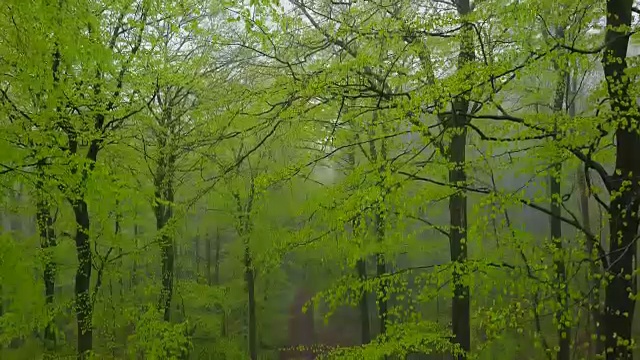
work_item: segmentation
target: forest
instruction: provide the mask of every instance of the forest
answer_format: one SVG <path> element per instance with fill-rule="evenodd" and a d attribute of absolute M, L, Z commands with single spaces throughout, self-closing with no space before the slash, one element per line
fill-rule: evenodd
<path fill-rule="evenodd" d="M 637 310 L 640 202 L 640 1 L 622 0 L 0 0 L 0 359 L 151 359 L 275 360 L 328 359 L 403 360 L 581 359 L 630 360 L 640 358 L 640 316 Z"/>

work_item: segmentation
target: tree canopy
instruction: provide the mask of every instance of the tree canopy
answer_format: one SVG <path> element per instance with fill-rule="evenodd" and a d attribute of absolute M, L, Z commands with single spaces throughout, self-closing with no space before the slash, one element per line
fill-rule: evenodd
<path fill-rule="evenodd" d="M 497 358 L 629 360 L 638 355 L 638 228 L 640 224 L 639 41 L 640 5 L 631 0 L 474 0 L 196 0 L 3 0 L 0 11 L 0 358 L 157 359 L 490 359 Z"/>

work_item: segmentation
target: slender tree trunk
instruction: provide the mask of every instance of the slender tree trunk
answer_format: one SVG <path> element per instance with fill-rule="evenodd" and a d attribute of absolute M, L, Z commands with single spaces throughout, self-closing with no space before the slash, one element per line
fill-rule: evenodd
<path fill-rule="evenodd" d="M 377 293 L 378 303 L 379 332 L 380 336 L 386 334 L 386 330 L 388 313 L 388 283 L 383 280 L 387 270 L 386 259 L 384 253 L 378 252 L 375 257 L 376 259 L 376 275 L 380 282 Z M 369 130 L 370 142 L 369 140 L 371 159 L 375 163 L 380 161 L 379 174 L 381 178 L 386 176 L 386 163 L 387 152 L 385 140 L 381 140 L 381 145 L 379 152 L 373 139 L 376 135 L 377 119 L 377 112 L 374 111 L 371 126 Z M 388 190 L 381 185 L 382 199 L 373 206 L 374 210 L 373 223 L 377 241 L 381 244 L 385 241 L 385 200 Z"/>
<path fill-rule="evenodd" d="M 78 359 L 85 359 L 92 350 L 93 340 L 92 324 L 93 306 L 90 292 L 92 268 L 92 255 L 91 244 L 89 235 L 90 225 L 90 218 L 87 204 L 83 198 L 81 199 L 76 199 L 71 202 L 75 218 L 76 226 L 75 240 L 78 264 L 75 277 L 75 302 L 77 322 L 77 328 L 78 336 L 77 343 Z"/>
<path fill-rule="evenodd" d="M 162 290 L 161 290 L 159 307 L 163 313 L 163 319 L 168 322 L 171 318 L 171 308 L 173 292 L 173 287 L 175 267 L 175 241 L 173 235 L 173 229 L 166 228 L 173 218 L 173 204 L 175 195 L 173 185 L 173 171 L 176 159 L 175 156 L 169 153 L 161 153 L 156 172 L 154 181 L 155 193 L 154 214 L 156 218 L 156 228 L 160 236 L 159 240 L 162 268 L 161 272 L 162 280 Z M 167 139 L 160 138 L 158 143 L 167 150 Z"/>
<path fill-rule="evenodd" d="M 56 247 L 55 231 L 53 228 L 53 222 L 50 214 L 46 214 L 45 212 L 40 212 L 39 221 L 42 224 L 46 224 L 44 230 L 40 229 L 40 234 L 43 248 L 45 251 L 45 262 L 43 275 L 45 288 L 45 301 L 48 311 L 52 311 L 55 291 L 56 265 L 52 258 L 51 249 Z M 44 333 L 44 337 L 46 341 L 55 346 L 56 342 L 53 320 L 54 319 L 48 318 Z"/>
<path fill-rule="evenodd" d="M 467 198 L 465 193 L 459 190 L 449 198 L 450 226 L 450 258 L 454 262 L 453 279 L 452 318 L 452 328 L 455 340 L 467 353 L 470 349 L 470 300 L 469 287 L 465 284 L 463 279 L 466 275 L 465 263 L 467 259 Z M 449 171 L 449 182 L 453 184 L 460 184 L 466 182 L 466 174 L 464 168 L 465 161 L 466 129 L 458 128 L 458 134 L 452 136 L 449 152 L 450 160 L 454 168 Z M 461 355 L 457 359 L 463 359 L 467 356 Z"/>
<path fill-rule="evenodd" d="M 49 317 L 44 332 L 45 347 L 49 348 L 56 346 L 56 339 L 53 320 L 51 317 L 52 308 L 54 300 L 55 290 L 55 283 L 57 267 L 52 257 L 52 250 L 57 246 L 57 241 L 54 226 L 53 228 L 54 220 L 51 214 L 51 206 L 44 193 L 43 187 L 43 183 L 40 179 L 37 184 L 37 189 L 40 193 L 36 196 L 39 198 L 36 207 L 36 217 L 41 247 L 44 253 L 44 269 L 43 273 L 45 296 L 45 302 Z"/>
<path fill-rule="evenodd" d="M 215 253 L 214 262 L 214 272 L 213 276 L 209 275 L 210 283 L 211 285 L 211 280 L 216 287 L 221 285 L 220 273 L 221 251 L 221 238 L 219 228 L 217 228 L 216 233 Z M 219 304 L 218 310 L 222 317 L 221 328 L 221 335 L 226 338 L 227 335 L 227 314 L 224 308 Z M 208 255 L 209 253 L 208 267 L 210 268 L 211 263 L 210 250 L 210 244 L 211 240 L 208 241 L 209 246 Z M 207 271 L 210 272 L 210 270 Z"/>
<path fill-rule="evenodd" d="M 454 263 L 453 270 L 452 327 L 455 342 L 459 344 L 464 353 L 457 356 L 459 360 L 466 359 L 466 355 L 471 348 L 470 313 L 470 290 L 464 279 L 467 275 L 466 262 L 468 257 L 467 252 L 467 196 L 465 190 L 457 190 L 449 199 L 450 231 L 450 259 Z M 452 107 L 453 113 L 446 121 L 451 134 L 451 139 L 447 153 L 451 167 L 448 174 L 449 182 L 454 185 L 462 185 L 466 183 L 467 177 L 465 168 L 466 162 L 466 141 L 467 133 L 466 126 L 469 120 L 466 114 L 469 110 L 469 100 L 463 96 L 454 99 Z M 475 58 L 473 43 L 474 32 L 466 18 L 472 11 L 469 0 L 458 0 L 457 5 L 457 10 L 464 26 L 461 33 L 460 50 L 458 58 L 458 70 L 462 69 Z"/>
<path fill-rule="evenodd" d="M 1 229 L 0 234 L 4 234 L 7 230 L 9 227 L 9 232 L 10 230 L 11 232 L 10 227 L 6 226 L 6 214 L 0 208 L 0 225 Z M 3 288 L 2 284 L 0 284 L 0 317 L 4 316 L 4 303 Z"/>
<path fill-rule="evenodd" d="M 569 360 L 571 357 L 570 347 L 571 335 L 571 328 L 567 323 L 567 318 L 569 310 L 568 303 L 568 294 L 565 263 L 563 257 L 562 230 L 560 217 L 561 215 L 561 184 L 559 179 L 562 169 L 562 165 L 559 161 L 553 167 L 554 174 L 550 174 L 551 210 L 550 222 L 551 224 L 551 238 L 556 251 L 554 263 L 556 273 L 557 297 L 559 308 L 556 313 L 557 329 L 559 343 L 559 349 L 557 353 L 557 360 Z"/>
<path fill-rule="evenodd" d="M 255 286 L 256 272 L 254 267 L 250 244 L 250 235 L 252 231 L 251 213 L 255 194 L 255 186 L 254 179 L 251 178 L 250 190 L 244 205 L 239 193 L 232 194 L 236 200 L 237 212 L 237 234 L 243 239 L 244 245 L 244 273 L 248 299 L 248 319 L 247 323 L 248 329 L 248 345 L 251 360 L 258 360 L 258 348 L 256 310 L 256 303 Z"/>
<path fill-rule="evenodd" d="M 132 267 L 131 286 L 132 290 L 137 285 L 138 277 L 138 263 L 137 256 L 138 258 L 137 250 L 139 246 L 139 238 L 138 240 L 139 233 L 139 229 L 138 224 L 134 224 L 134 244 L 136 251 L 135 255 L 132 260 Z"/>
<path fill-rule="evenodd" d="M 359 308 L 361 323 L 361 344 L 368 344 L 371 340 L 370 320 L 369 315 L 369 308 L 368 295 L 366 291 L 363 291 L 359 301 Z M 362 258 L 358 260 L 356 265 L 359 279 L 364 283 L 367 279 L 366 264 L 366 260 Z"/>
<path fill-rule="evenodd" d="M 208 235 L 207 234 L 206 241 L 206 250 L 205 248 L 206 254 L 205 258 L 206 260 L 206 280 L 208 285 L 211 286 L 213 278 L 211 272 L 212 263 L 211 244 L 212 240 L 210 236 Z"/>
<path fill-rule="evenodd" d="M 379 289 L 379 309 L 380 333 L 382 335 L 386 334 L 386 330 L 388 314 L 388 283 L 382 280 Z M 382 279 L 387 272 L 387 266 L 385 256 L 383 253 L 376 253 L 376 274 L 379 279 Z M 384 219 L 379 209 L 375 216 L 375 224 L 378 241 L 382 242 L 385 236 Z"/>
<path fill-rule="evenodd" d="M 219 229 L 217 229 L 216 236 L 215 258 L 214 279 L 214 284 L 217 286 L 221 285 L 220 284 L 220 273 L 221 251 L 221 239 Z"/>
<path fill-rule="evenodd" d="M 559 161 L 552 165 L 552 172 L 549 176 L 550 194 L 551 198 L 550 205 L 550 224 L 551 240 L 554 246 L 556 253 L 554 259 L 557 300 L 559 308 L 556 312 L 555 317 L 557 325 L 558 344 L 559 348 L 556 355 L 557 360 L 570 360 L 571 356 L 571 326 L 567 324 L 567 318 L 569 314 L 568 297 L 568 286 L 562 238 L 562 224 L 561 220 L 562 210 L 561 178 L 562 174 L 562 163 Z M 566 69 L 564 69 L 556 63 L 555 67 L 558 77 L 558 81 L 554 98 L 553 109 L 555 115 L 560 114 L 563 110 L 564 100 L 567 99 L 567 92 L 570 74 Z M 564 30 L 561 26 L 556 29 L 558 38 L 564 38 Z"/>
<path fill-rule="evenodd" d="M 156 227 L 160 235 L 160 245 L 162 268 L 161 272 L 162 278 L 162 287 L 160 299 L 160 308 L 163 312 L 163 319 L 170 322 L 171 316 L 171 307 L 173 291 L 175 252 L 175 248 L 174 239 L 171 233 L 171 229 L 166 228 L 173 215 L 172 211 L 173 191 L 171 186 L 167 185 L 164 195 L 163 203 L 156 203 Z"/>
<path fill-rule="evenodd" d="M 245 240 L 245 252 L 244 257 L 245 277 L 248 293 L 248 322 L 249 332 L 248 337 L 250 357 L 251 360 L 258 360 L 257 341 L 257 333 L 256 310 L 255 283 L 255 273 L 253 267 L 252 259 L 248 240 Z"/>
<path fill-rule="evenodd" d="M 175 249 L 173 237 L 169 235 L 162 235 L 160 240 L 161 244 L 162 274 L 162 283 L 161 306 L 164 321 L 170 321 L 171 317 L 171 307 L 173 291 Z"/>
<path fill-rule="evenodd" d="M 244 256 L 245 278 L 248 296 L 248 341 L 250 356 L 251 360 L 258 360 L 258 349 L 256 307 L 255 280 L 256 274 L 250 247 L 249 236 L 251 232 L 250 215 L 251 204 L 253 200 L 253 190 L 250 195 L 249 205 L 243 215 L 244 231 L 243 229 L 244 245 Z"/>
<path fill-rule="evenodd" d="M 184 267 L 180 265 L 180 260 L 178 259 L 181 259 L 184 252 L 184 248 L 183 245 L 179 244 L 175 244 L 175 238 L 174 240 L 174 282 L 177 278 L 177 280 L 183 279 L 185 278 L 184 273 Z"/>
<path fill-rule="evenodd" d="M 199 284 L 201 280 L 200 273 L 200 237 L 201 236 L 197 235 L 194 242 L 195 250 L 194 252 L 195 258 L 196 269 L 195 274 L 196 280 Z"/>
<path fill-rule="evenodd" d="M 369 312 L 368 292 L 363 289 L 359 302 L 360 321 L 361 331 L 361 344 L 368 344 L 371 340 L 371 330 Z M 367 281 L 367 272 L 366 257 L 362 256 L 356 263 L 356 269 L 358 277 L 363 283 Z M 362 214 L 358 214 L 357 218 L 352 221 L 352 233 L 356 241 L 359 241 L 361 221 L 364 218 Z M 348 171 L 351 172 L 355 169 L 356 164 L 355 155 L 355 148 L 349 147 L 347 154 Z"/>
<path fill-rule="evenodd" d="M 588 359 L 595 359 L 596 355 L 603 352 L 601 341 L 591 339 L 591 335 L 595 335 L 598 340 L 602 332 L 599 325 L 602 321 L 601 310 L 604 306 L 601 306 L 600 293 L 601 286 L 600 282 L 596 276 L 602 274 L 601 269 L 598 263 L 598 256 L 594 239 L 587 238 L 586 243 L 586 251 L 588 256 L 592 258 L 586 280 L 589 285 L 589 296 L 588 301 L 589 315 L 587 316 L 586 333 L 587 335 L 585 339 L 588 343 L 587 355 Z M 592 228 L 590 216 L 590 208 L 589 199 L 591 190 L 587 188 L 587 178 L 589 171 L 589 167 L 586 166 L 577 168 L 577 183 L 579 204 L 582 220 L 582 225 L 588 233 L 592 233 Z M 576 113 L 575 96 L 577 93 L 577 87 L 575 78 L 570 78 L 568 82 L 569 89 L 567 98 L 569 115 L 572 119 Z"/>
<path fill-rule="evenodd" d="M 215 285 L 216 286 L 220 286 L 220 273 L 219 269 L 221 252 L 221 241 L 219 228 L 216 229 L 215 248 L 215 254 L 212 260 L 212 253 L 211 244 L 213 240 L 210 236 L 207 237 L 206 248 L 206 252 L 207 282 L 209 286 Z M 221 304 L 216 304 L 216 312 L 222 317 L 221 326 L 221 336 L 226 338 L 227 332 L 227 321 L 226 312 Z M 214 270 L 213 275 L 211 268 L 213 262 Z"/>
<path fill-rule="evenodd" d="M 598 256 L 595 250 L 595 245 L 592 240 L 587 239 L 586 246 L 586 251 L 592 259 L 587 277 L 587 281 L 589 285 L 589 297 L 588 301 L 589 311 L 589 315 L 587 318 L 587 334 L 591 334 L 595 334 L 597 339 L 601 336 L 601 326 L 597 326 L 602 321 L 601 317 L 600 294 L 600 282 L 596 276 L 601 273 L 597 261 Z M 589 193 L 584 169 L 578 168 L 577 175 L 579 198 L 583 226 L 590 234 L 592 229 L 590 218 Z M 600 341 L 593 341 L 589 335 L 588 339 L 589 343 L 588 352 L 589 359 L 594 359 L 597 355 L 603 351 Z"/>
<path fill-rule="evenodd" d="M 162 286 L 159 304 L 159 308 L 163 313 L 163 320 L 169 322 L 171 319 L 171 309 L 173 297 L 173 288 L 175 273 L 176 248 L 173 225 L 175 192 L 174 183 L 175 168 L 178 158 L 173 139 L 178 136 L 178 131 L 180 118 L 174 117 L 173 112 L 175 103 L 171 96 L 172 88 L 169 86 L 162 89 L 157 88 L 156 100 L 163 113 L 158 123 L 162 128 L 156 139 L 159 151 L 154 178 L 154 198 L 153 207 L 156 220 L 156 229 L 158 233 L 161 258 L 161 268 Z"/>
<path fill-rule="evenodd" d="M 100 147 L 100 140 L 93 140 L 90 144 L 86 156 L 90 166 L 81 170 L 75 168 L 74 172 L 81 171 L 81 184 L 78 192 L 68 199 L 73 210 L 76 225 L 75 242 L 78 263 L 75 278 L 75 302 L 77 325 L 77 359 L 85 359 L 89 357 L 93 347 L 93 326 L 92 322 L 93 312 L 93 304 L 91 296 L 91 278 L 93 266 L 90 232 L 90 213 L 85 199 L 86 189 L 86 184 L 95 165 Z M 69 135 L 70 145 L 74 153 L 77 153 L 77 143 L 74 135 Z"/>
<path fill-rule="evenodd" d="M 116 264 L 118 269 L 117 276 L 117 280 L 119 288 L 118 293 L 121 301 L 124 296 L 124 281 L 122 273 L 123 262 L 122 261 L 122 253 L 123 251 L 121 246 L 119 237 L 121 230 L 121 223 L 122 215 L 120 212 L 120 203 L 118 199 L 115 202 L 116 215 L 115 216 L 114 235 L 118 243 L 117 246 L 117 255 L 120 257 Z"/>
<path fill-rule="evenodd" d="M 637 130 L 639 117 L 633 114 L 637 109 L 635 101 L 630 95 L 630 78 L 625 72 L 627 68 L 626 58 L 630 36 L 629 30 L 632 20 L 633 0 L 607 0 L 606 5 L 606 18 L 605 53 L 603 59 L 603 68 L 612 110 L 612 121 L 619 122 L 615 129 L 616 147 L 615 171 L 606 179 L 612 194 L 609 211 L 609 223 L 610 229 L 608 270 L 605 288 L 604 330 L 607 360 L 624 360 L 633 359 L 633 352 L 629 344 L 632 339 L 632 333 L 635 304 L 635 298 L 629 293 L 633 291 L 636 277 L 634 259 L 636 252 L 636 237 L 638 229 L 638 215 L 640 186 L 640 135 Z"/>

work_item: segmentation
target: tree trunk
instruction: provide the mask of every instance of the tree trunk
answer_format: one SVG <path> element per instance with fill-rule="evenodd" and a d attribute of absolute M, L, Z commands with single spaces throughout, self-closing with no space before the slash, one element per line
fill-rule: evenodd
<path fill-rule="evenodd" d="M 52 257 L 52 250 L 57 246 L 57 241 L 54 226 L 53 228 L 54 220 L 51 214 L 51 209 L 49 201 L 46 198 L 43 187 L 43 183 L 40 179 L 37 184 L 37 189 L 40 193 L 37 195 L 39 198 L 36 207 L 36 217 L 41 247 L 44 253 L 44 268 L 43 275 L 45 295 L 45 302 L 49 316 L 44 332 L 45 347 L 49 348 L 56 346 L 56 339 L 51 311 L 53 306 L 55 291 L 55 283 L 57 267 Z"/>
<path fill-rule="evenodd" d="M 469 286 L 465 284 L 464 278 L 467 274 L 466 263 L 468 257 L 467 252 L 467 199 L 466 192 L 458 189 L 449 199 L 450 231 L 450 257 L 453 264 L 452 330 L 455 342 L 459 344 L 464 353 L 459 355 L 457 359 L 464 359 L 471 348 L 470 313 L 470 291 Z M 469 110 L 469 100 L 464 96 L 454 99 L 452 107 L 453 113 L 446 126 L 450 128 L 451 140 L 448 151 L 448 156 L 451 168 L 448 175 L 449 181 L 452 185 L 463 185 L 468 181 L 465 168 L 466 162 L 466 140 L 467 132 L 466 128 L 469 118 L 465 115 Z M 459 0 L 456 6 L 464 26 L 461 33 L 460 48 L 458 59 L 458 67 L 459 71 L 475 59 L 473 43 L 474 32 L 466 18 L 472 11 L 469 0 Z"/>
<path fill-rule="evenodd" d="M 162 234 L 160 242 L 161 249 L 162 273 L 161 307 L 163 314 L 163 319 L 168 322 L 171 318 L 171 307 L 173 291 L 175 248 L 172 236 Z"/>
<path fill-rule="evenodd" d="M 368 344 L 371 340 L 370 320 L 369 315 L 369 304 L 368 299 L 367 292 L 363 290 L 359 303 L 359 308 L 361 324 L 361 344 Z M 366 260 L 362 258 L 358 260 L 356 265 L 359 279 L 363 282 L 367 281 L 366 264 Z"/>
<path fill-rule="evenodd" d="M 0 234 L 3 234 L 11 231 L 11 226 L 9 223 L 8 227 L 6 223 L 7 216 L 4 212 L 4 211 L 0 209 L 0 224 L 1 230 Z M 0 286 L 0 317 L 4 316 L 5 312 L 4 301 L 5 299 L 3 295 L 3 288 L 1 283 Z"/>
<path fill-rule="evenodd" d="M 161 204 L 157 204 L 156 215 L 156 227 L 160 235 L 160 245 L 162 268 L 161 272 L 162 280 L 162 287 L 160 299 L 160 308 L 163 313 L 163 319 L 170 322 L 171 316 L 171 306 L 173 291 L 175 251 L 174 237 L 169 233 L 171 229 L 165 229 L 172 217 L 172 212 L 171 205 Z M 170 194 L 168 201 L 172 201 L 172 194 Z"/>
<path fill-rule="evenodd" d="M 361 331 L 361 344 L 368 344 L 371 340 L 371 330 L 369 312 L 368 292 L 364 289 L 363 290 L 359 302 L 360 321 Z M 362 256 L 356 263 L 356 270 L 359 278 L 363 283 L 367 281 L 367 272 L 366 257 Z M 354 147 L 349 147 L 347 154 L 348 171 L 351 172 L 355 169 L 356 164 Z M 352 221 L 352 234 L 356 239 L 360 236 L 359 229 L 362 223 L 360 223 L 363 218 L 363 214 L 358 214 L 356 218 Z"/>
<path fill-rule="evenodd" d="M 200 271 L 200 236 L 196 235 L 194 242 L 195 252 L 194 250 L 196 268 L 195 275 L 196 280 L 199 284 L 201 282 Z"/>
<path fill-rule="evenodd" d="M 100 140 L 92 140 L 85 158 L 89 161 L 89 166 L 81 170 L 74 168 L 73 173 L 81 172 L 81 183 L 77 193 L 67 198 L 73 209 L 76 224 L 75 243 L 78 263 L 75 278 L 75 300 L 77 327 L 77 359 L 88 359 L 93 348 L 93 330 L 92 326 L 93 306 L 91 295 L 91 279 L 93 264 L 90 234 L 90 213 L 85 199 L 86 185 L 91 171 L 93 171 L 100 147 Z M 77 153 L 77 142 L 73 136 L 69 135 L 70 146 L 73 150 L 72 153 Z"/>
<path fill-rule="evenodd" d="M 619 122 L 615 130 L 616 146 L 615 172 L 607 178 L 612 195 L 609 211 L 609 224 L 610 228 L 608 272 L 605 288 L 604 330 L 607 360 L 624 360 L 633 359 L 633 352 L 629 344 L 632 339 L 632 332 L 635 303 L 635 298 L 629 294 L 633 291 L 636 276 L 634 272 L 634 257 L 636 253 L 636 237 L 638 229 L 638 215 L 640 187 L 640 135 L 637 130 L 638 116 L 632 114 L 636 110 L 635 99 L 631 98 L 629 93 L 630 79 L 625 73 L 627 66 L 626 58 L 630 36 L 629 29 L 631 24 L 633 0 L 607 0 L 606 17 L 605 53 L 603 59 L 603 68 L 612 111 L 612 121 Z"/>
<path fill-rule="evenodd" d="M 388 310 L 388 283 L 384 280 L 384 276 L 387 272 L 387 267 L 384 253 L 378 252 L 375 257 L 376 259 L 376 275 L 380 281 L 377 294 L 378 302 L 379 334 L 383 336 L 386 332 Z M 374 163 L 380 161 L 379 174 L 381 178 L 386 177 L 386 164 L 387 152 L 385 140 L 381 140 L 381 146 L 379 152 L 373 139 L 376 135 L 377 119 L 377 112 L 374 112 L 371 125 L 369 130 L 370 142 L 369 140 L 371 159 Z M 381 200 L 373 206 L 374 211 L 373 222 L 377 242 L 381 244 L 385 241 L 385 200 L 388 190 L 382 186 L 381 191 Z"/>
<path fill-rule="evenodd" d="M 251 360 L 258 360 L 257 345 L 257 334 L 256 311 L 255 284 L 255 273 L 253 267 L 251 254 L 248 240 L 245 240 L 244 264 L 245 268 L 245 278 L 247 286 L 248 296 L 248 322 L 249 332 L 248 337 L 250 357 Z"/>
<path fill-rule="evenodd" d="M 568 292 L 569 284 L 567 283 L 566 266 L 564 259 L 562 236 L 562 224 L 561 220 L 562 210 L 561 178 L 562 172 L 562 163 L 559 161 L 552 165 L 552 171 L 549 176 L 550 194 L 550 230 L 551 240 L 556 252 L 554 259 L 556 290 L 556 298 L 559 308 L 556 312 L 555 317 L 557 325 L 558 344 L 559 348 L 556 355 L 557 360 L 570 360 L 571 356 L 571 326 L 567 325 L 567 318 L 569 314 L 568 300 Z M 560 114 L 563 110 L 564 100 L 567 99 L 567 92 L 570 73 L 556 63 L 554 66 L 558 76 L 553 106 L 554 115 Z M 564 30 L 561 26 L 556 29 L 558 38 L 564 38 Z"/>
<path fill-rule="evenodd" d="M 162 268 L 161 272 L 162 280 L 162 287 L 159 306 L 163 314 L 164 321 L 170 321 L 171 317 L 171 310 L 175 265 L 175 241 L 173 235 L 173 229 L 167 228 L 173 217 L 173 211 L 174 191 L 172 178 L 173 174 L 172 170 L 175 164 L 175 156 L 166 153 L 161 155 L 156 172 L 154 181 L 155 191 L 155 195 L 154 214 L 156 218 L 156 228 L 160 236 L 159 243 L 160 247 Z M 161 145 L 166 146 L 166 138 L 159 141 Z"/>
<path fill-rule="evenodd" d="M 587 337 L 584 339 L 589 342 L 588 353 L 588 358 L 593 359 L 603 351 L 600 341 L 595 341 L 591 340 L 591 334 L 595 334 L 598 340 L 601 334 L 601 326 L 597 325 L 602 322 L 600 308 L 600 282 L 595 276 L 601 272 L 597 262 L 598 255 L 595 252 L 595 245 L 592 240 L 587 239 L 586 246 L 586 251 L 592 259 L 587 277 L 587 281 L 589 285 L 589 297 L 588 301 L 589 315 L 587 318 Z M 577 179 L 579 198 L 583 227 L 587 232 L 591 233 L 591 228 L 589 198 L 589 189 L 587 189 L 587 185 L 585 169 L 578 168 L 577 175 Z"/>
<path fill-rule="evenodd" d="M 567 325 L 566 319 L 569 311 L 568 302 L 568 286 L 566 276 L 566 266 L 563 258 L 562 229 L 560 217 L 561 215 L 561 203 L 562 199 L 561 190 L 561 184 L 558 177 L 560 176 L 562 169 L 562 164 L 559 162 L 553 165 L 553 174 L 549 175 L 551 198 L 551 214 L 550 218 L 551 238 L 556 252 L 554 262 L 555 269 L 556 273 L 557 297 L 559 308 L 556 313 L 558 341 L 559 349 L 557 353 L 557 360 L 569 360 L 571 357 L 570 349 L 571 333 L 571 327 Z"/>
<path fill-rule="evenodd" d="M 137 250 L 139 247 L 139 238 L 138 240 L 139 233 L 139 229 L 138 224 L 134 224 L 134 244 L 136 251 L 136 253 L 132 260 L 132 267 L 131 286 L 132 290 L 137 285 L 138 267 L 137 256 L 138 258 Z"/>
<path fill-rule="evenodd" d="M 379 334 L 382 335 L 386 334 L 386 330 L 388 314 L 388 283 L 381 280 L 378 292 L 379 302 L 379 313 L 380 329 Z M 383 253 L 376 253 L 376 274 L 379 279 L 382 279 L 387 272 L 387 268 L 385 256 Z M 378 242 L 383 242 L 385 235 L 384 220 L 380 210 L 379 209 L 375 216 L 375 224 Z"/>
<path fill-rule="evenodd" d="M 221 250 L 221 239 L 219 229 L 217 229 L 216 236 L 215 260 L 214 277 L 214 283 L 217 287 L 218 286 L 220 285 L 220 272 Z"/>
<path fill-rule="evenodd" d="M 453 279 L 452 318 L 452 329 L 455 340 L 466 353 L 470 350 L 470 299 L 469 288 L 464 282 L 463 278 L 466 274 L 465 263 L 467 259 L 467 197 L 463 191 L 458 191 L 449 198 L 450 228 L 450 259 L 454 262 Z M 459 134 L 453 135 L 449 151 L 449 157 L 454 167 L 449 172 L 449 182 L 453 184 L 460 184 L 466 182 L 466 174 L 464 168 L 465 158 L 466 132 L 465 128 L 458 128 Z M 461 355 L 457 359 L 463 359 L 467 356 Z"/>
<path fill-rule="evenodd" d="M 78 264 L 75 277 L 75 301 L 78 333 L 77 344 L 78 359 L 84 359 L 88 357 L 88 353 L 92 351 L 92 324 L 93 306 L 90 293 L 92 266 L 92 252 L 89 234 L 90 226 L 90 220 L 87 202 L 82 198 L 73 200 L 71 203 L 74 213 L 76 225 L 75 240 Z"/>
<path fill-rule="evenodd" d="M 206 254 L 205 258 L 206 260 L 206 280 L 208 285 L 211 286 L 213 278 L 212 279 L 211 269 L 212 263 L 211 244 L 212 240 L 210 236 L 208 235 L 207 234 L 206 241 L 206 250 L 205 248 Z"/>
<path fill-rule="evenodd" d="M 251 360 L 258 360 L 256 306 L 255 285 L 256 273 L 253 262 L 250 245 L 250 235 L 252 231 L 252 222 L 251 215 L 255 192 L 255 187 L 254 178 L 250 179 L 250 189 L 245 204 L 242 200 L 239 193 L 232 193 L 236 201 L 237 221 L 236 230 L 238 234 L 243 241 L 244 247 L 244 273 L 248 299 L 248 319 L 247 323 L 248 331 L 248 345 Z M 220 241 L 218 236 L 218 242 L 217 247 Z M 217 260 L 216 266 L 220 263 Z"/>
<path fill-rule="evenodd" d="M 122 215 L 119 210 L 120 206 L 119 200 L 116 200 L 115 203 L 116 214 L 115 218 L 114 235 L 118 243 L 117 246 L 117 255 L 119 258 L 117 261 L 116 265 L 118 269 L 117 275 L 118 285 L 119 287 L 118 292 L 119 296 L 119 300 L 122 300 L 124 296 L 124 281 L 123 276 L 121 271 L 123 267 L 122 254 L 123 250 L 120 244 L 120 239 L 118 239 L 121 231 L 121 223 Z M 116 304 L 112 302 L 115 305 Z"/>
<path fill-rule="evenodd" d="M 207 283 L 210 287 L 211 285 L 220 286 L 220 273 L 219 269 L 221 252 L 221 241 L 219 228 L 216 229 L 215 248 L 215 254 L 212 260 L 212 252 L 211 248 L 212 238 L 207 235 L 206 250 Z M 216 312 L 222 317 L 221 326 L 221 336 L 226 338 L 227 332 L 227 319 L 225 310 L 221 304 L 216 304 Z M 214 267 L 214 273 L 211 272 L 212 262 Z"/>

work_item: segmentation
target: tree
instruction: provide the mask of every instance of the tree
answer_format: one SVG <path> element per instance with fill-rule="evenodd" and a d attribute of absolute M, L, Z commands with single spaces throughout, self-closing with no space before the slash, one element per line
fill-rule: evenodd
<path fill-rule="evenodd" d="M 633 99 L 629 76 L 624 74 L 629 66 L 626 59 L 630 35 L 628 28 L 631 26 L 633 6 L 632 1 L 621 1 L 609 0 L 606 5 L 606 24 L 605 43 L 603 57 L 603 70 L 610 99 L 610 112 L 607 116 L 616 139 L 616 159 L 613 174 L 607 174 L 601 165 L 587 159 L 589 166 L 596 168 L 611 195 L 609 207 L 609 251 L 606 266 L 606 276 L 604 314 L 604 333 L 606 337 L 606 359 L 633 359 L 631 344 L 635 303 L 635 298 L 631 295 L 635 288 L 636 271 L 634 267 L 634 258 L 637 252 L 635 241 L 639 222 L 637 214 L 640 203 L 638 197 L 640 166 L 637 156 L 640 150 L 640 137 L 634 124 L 638 121 L 636 114 L 637 109 Z"/>
<path fill-rule="evenodd" d="M 140 64 L 144 63 L 143 57 L 139 55 L 148 21 L 155 21 L 158 15 L 147 2 L 124 2 L 107 13 L 96 3 L 77 4 L 61 2 L 57 4 L 40 3 L 34 8 L 28 8 L 22 3 L 12 4 L 9 15 L 14 18 L 18 43 L 14 53 L 13 76 L 8 82 L 12 92 L 5 92 L 4 96 L 25 128 L 35 128 L 42 132 L 33 145 L 41 143 L 61 159 L 55 162 L 56 170 L 46 175 L 54 178 L 72 208 L 76 224 L 75 241 L 78 265 L 75 281 L 75 302 L 78 332 L 78 355 L 83 358 L 93 347 L 92 322 L 93 306 L 91 285 L 93 262 L 90 212 L 86 198 L 101 149 L 116 140 L 115 134 L 131 116 L 139 112 L 150 95 L 148 90 L 138 86 Z M 34 20 L 52 30 L 52 33 L 29 25 Z M 18 102 L 31 97 L 36 99 L 35 107 Z M 38 87 L 33 87 L 29 76 L 35 71 Z M 24 30 L 29 34 L 29 39 L 20 39 Z M 71 45 L 79 42 L 84 50 Z M 9 94 L 15 94 L 14 100 Z"/>
<path fill-rule="evenodd" d="M 159 44 L 157 44 L 158 58 L 154 59 L 155 87 L 152 100 L 147 104 L 147 112 L 151 120 L 140 124 L 139 138 L 141 143 L 138 147 L 149 167 L 153 180 L 154 192 L 153 207 L 161 252 L 162 272 L 162 289 L 160 299 L 160 307 L 165 321 L 170 321 L 174 282 L 175 253 L 174 224 L 176 193 L 185 176 L 196 169 L 201 160 L 197 153 L 201 149 L 215 144 L 215 134 L 211 133 L 212 126 L 205 121 L 214 121 L 204 113 L 212 103 L 205 94 L 205 87 L 214 85 L 207 77 L 214 75 L 216 64 L 209 59 L 214 53 L 202 45 L 213 34 L 212 29 L 201 23 L 206 19 L 216 22 L 215 14 L 209 14 L 212 5 L 205 3 L 169 3 L 163 4 L 162 13 L 175 15 L 162 18 L 153 26 L 153 32 L 158 36 Z"/>

